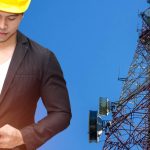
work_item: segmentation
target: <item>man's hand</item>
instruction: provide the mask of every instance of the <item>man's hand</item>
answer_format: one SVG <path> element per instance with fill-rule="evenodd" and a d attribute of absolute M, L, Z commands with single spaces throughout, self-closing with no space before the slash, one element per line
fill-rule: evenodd
<path fill-rule="evenodd" d="M 17 129 L 7 124 L 7 125 L 4 126 L 0 128 L 0 148 L 10 148 L 10 149 L 20 145 L 24 144 L 22 136 L 20 131 Z"/>

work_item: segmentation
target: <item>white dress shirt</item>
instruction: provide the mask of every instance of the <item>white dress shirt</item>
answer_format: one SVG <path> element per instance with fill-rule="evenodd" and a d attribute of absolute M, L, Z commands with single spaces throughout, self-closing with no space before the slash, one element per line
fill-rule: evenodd
<path fill-rule="evenodd" d="M 10 64 L 11 58 L 10 58 L 2 64 L 0 64 L 0 95 L 2 90 L 2 89 L 7 73 L 8 69 Z"/>

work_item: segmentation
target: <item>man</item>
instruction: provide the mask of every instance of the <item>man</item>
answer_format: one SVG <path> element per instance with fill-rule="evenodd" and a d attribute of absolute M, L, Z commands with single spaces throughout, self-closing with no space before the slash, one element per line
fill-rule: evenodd
<path fill-rule="evenodd" d="M 46 141 L 59 132 L 66 128 L 69 124 L 71 116 L 71 112 L 66 84 L 59 64 L 54 54 L 50 51 L 28 38 L 18 31 L 18 27 L 22 19 L 24 13 L 27 9 L 30 3 L 30 0 L 1 0 L 0 3 L 0 149 L 25 150 L 34 150 L 44 143 Z M 35 124 L 34 117 L 37 104 L 39 98 L 41 98 L 45 107 L 47 111 L 47 116 Z"/>

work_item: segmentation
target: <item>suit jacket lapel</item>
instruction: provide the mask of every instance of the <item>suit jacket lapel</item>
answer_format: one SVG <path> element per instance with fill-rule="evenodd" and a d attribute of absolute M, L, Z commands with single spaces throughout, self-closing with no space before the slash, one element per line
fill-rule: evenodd
<path fill-rule="evenodd" d="M 5 94 L 6 94 L 9 87 L 14 77 L 16 72 L 22 61 L 27 51 L 28 47 L 28 45 L 27 38 L 23 36 L 20 32 L 18 32 L 17 37 L 17 44 L 13 55 L 12 58 L 7 74 L 5 79 L 1 94 L 0 99 L 0 104 L 4 98 Z"/>

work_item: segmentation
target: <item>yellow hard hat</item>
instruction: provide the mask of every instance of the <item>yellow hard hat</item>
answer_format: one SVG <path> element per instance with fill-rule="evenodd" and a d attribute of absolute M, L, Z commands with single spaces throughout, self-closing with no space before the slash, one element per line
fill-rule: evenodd
<path fill-rule="evenodd" d="M 28 8 L 31 1 L 32 0 L 0 0 L 0 11 L 8 12 L 13 13 L 24 13 Z"/>

